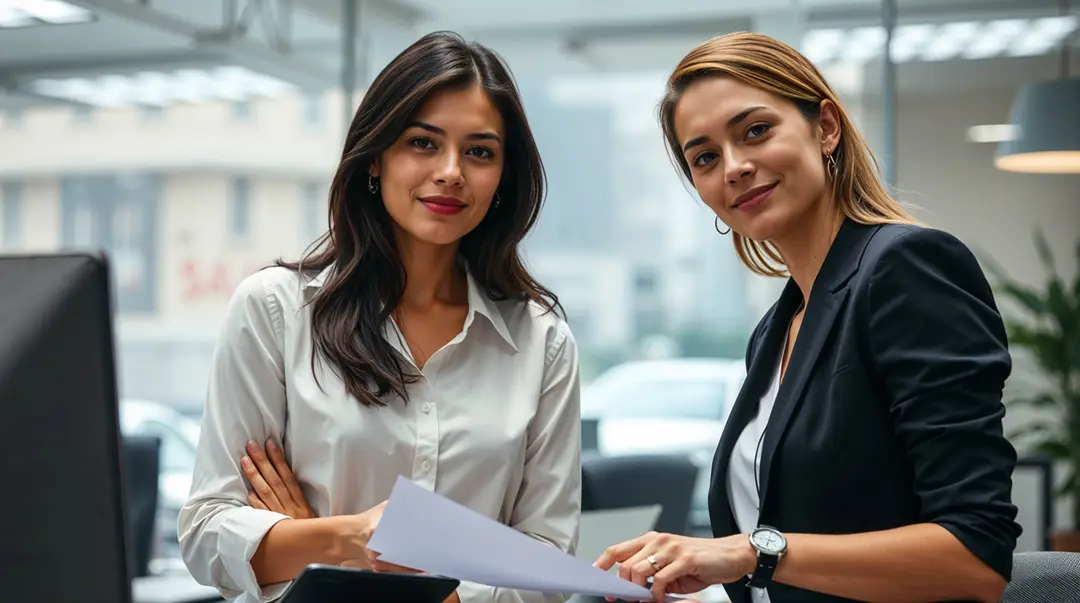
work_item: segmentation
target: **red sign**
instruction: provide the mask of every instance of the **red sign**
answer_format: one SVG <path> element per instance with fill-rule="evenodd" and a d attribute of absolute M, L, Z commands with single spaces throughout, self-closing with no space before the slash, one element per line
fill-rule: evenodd
<path fill-rule="evenodd" d="M 227 299 L 231 297 L 237 285 L 246 277 L 270 263 L 243 264 L 234 260 L 230 261 L 223 259 L 203 261 L 189 259 L 181 263 L 180 269 L 181 299 L 188 302 L 212 299 Z"/>

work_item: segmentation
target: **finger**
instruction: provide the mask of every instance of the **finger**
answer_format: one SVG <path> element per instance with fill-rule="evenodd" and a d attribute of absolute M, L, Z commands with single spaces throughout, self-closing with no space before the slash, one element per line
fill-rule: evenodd
<path fill-rule="evenodd" d="M 294 474 L 288 464 L 281 449 L 273 439 L 269 438 L 266 443 L 266 451 L 270 461 L 283 482 L 288 493 L 293 502 L 297 504 L 306 506 L 306 498 Z"/>
<path fill-rule="evenodd" d="M 627 574 L 626 579 L 640 586 L 647 587 L 648 579 L 658 571 L 649 561 L 645 548 L 640 553 L 623 563 L 620 568 L 620 574 L 625 567 Z M 657 561 L 662 563 L 658 558 Z M 653 554 L 655 557 L 655 550 Z"/>
<path fill-rule="evenodd" d="M 641 550 L 647 541 L 646 536 L 642 536 L 637 538 L 613 545 L 607 548 L 596 560 L 593 565 L 607 571 L 617 563 L 621 563 L 626 559 Z"/>
<path fill-rule="evenodd" d="M 265 504 L 259 499 L 258 495 L 254 492 L 249 492 L 248 497 L 248 502 L 251 507 L 262 510 L 269 510 Z"/>
<path fill-rule="evenodd" d="M 286 509 L 277 498 L 272 490 L 260 473 L 250 457 L 244 456 L 241 460 L 241 466 L 244 472 L 256 493 L 268 510 L 283 514 L 287 514 Z"/>
<path fill-rule="evenodd" d="M 415 574 L 424 573 L 419 570 L 398 565 L 376 559 L 372 565 L 374 570 L 382 572 L 403 573 Z"/>
<path fill-rule="evenodd" d="M 297 506 L 288 491 L 280 476 L 261 448 L 254 442 L 249 442 L 247 448 L 249 456 L 255 465 L 261 475 L 283 506 L 290 511 L 290 515 L 295 512 Z"/>
<path fill-rule="evenodd" d="M 684 558 L 679 558 L 667 565 L 662 567 L 662 569 L 653 575 L 653 582 L 651 590 L 656 601 L 660 602 L 664 601 L 670 585 L 685 575 L 687 566 Z"/>

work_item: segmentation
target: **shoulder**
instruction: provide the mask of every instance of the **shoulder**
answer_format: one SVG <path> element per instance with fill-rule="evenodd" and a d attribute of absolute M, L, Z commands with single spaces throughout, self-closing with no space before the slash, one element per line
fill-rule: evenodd
<path fill-rule="evenodd" d="M 555 310 L 549 310 L 537 302 L 527 301 L 505 300 L 494 304 L 502 316 L 512 337 L 519 346 L 538 346 L 542 348 L 546 364 L 550 364 L 556 357 L 568 350 L 576 350 L 576 342 L 567 321 Z"/>
<path fill-rule="evenodd" d="M 880 268 L 883 263 L 887 265 L 909 262 L 920 258 L 942 261 L 975 261 L 974 254 L 959 238 L 945 231 L 923 226 L 906 224 L 887 224 L 879 227 L 867 245 L 862 262 L 863 267 Z"/>
<path fill-rule="evenodd" d="M 297 271 L 279 266 L 272 266 L 254 272 L 240 281 L 234 291 L 230 305 L 235 308 L 260 309 L 271 314 L 279 314 L 288 309 L 294 309 L 299 307 L 303 288 L 310 278 Z"/>

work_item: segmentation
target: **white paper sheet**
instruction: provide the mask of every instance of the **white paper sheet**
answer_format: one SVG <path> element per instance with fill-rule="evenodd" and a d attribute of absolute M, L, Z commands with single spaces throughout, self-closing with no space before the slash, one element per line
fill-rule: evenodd
<path fill-rule="evenodd" d="M 553 593 L 604 596 L 632 600 L 653 601 L 649 590 L 609 573 L 425 489 L 406 478 L 399 476 L 378 526 L 369 543 L 371 549 L 380 553 L 380 559 L 391 563 L 453 578 L 497 587 Z M 667 601 L 680 601 L 678 597 L 668 597 Z"/>

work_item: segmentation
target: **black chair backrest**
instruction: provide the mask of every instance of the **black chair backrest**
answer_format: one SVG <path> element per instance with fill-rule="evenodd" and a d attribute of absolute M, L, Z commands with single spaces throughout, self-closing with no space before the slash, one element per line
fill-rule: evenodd
<path fill-rule="evenodd" d="M 581 442 L 583 451 L 593 451 L 598 449 L 599 445 L 599 419 L 593 418 L 581 418 Z"/>
<path fill-rule="evenodd" d="M 1004 593 L 1001 603 L 1080 603 L 1080 553 L 1054 552 L 1025 552 L 1014 554 L 1012 578 Z"/>
<path fill-rule="evenodd" d="M 129 562 L 132 577 L 143 577 L 149 575 L 149 567 L 154 547 L 159 489 L 158 483 L 159 475 L 161 440 L 155 436 L 124 436 L 122 449 L 123 457 L 123 480 L 125 493 L 126 519 L 129 547 Z"/>
<path fill-rule="evenodd" d="M 681 455 L 650 454 L 645 455 L 611 456 L 589 455 L 582 457 L 582 511 L 614 509 L 659 504 L 663 507 L 654 530 L 668 533 L 687 534 L 692 499 L 699 469 L 689 458 Z"/>

